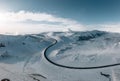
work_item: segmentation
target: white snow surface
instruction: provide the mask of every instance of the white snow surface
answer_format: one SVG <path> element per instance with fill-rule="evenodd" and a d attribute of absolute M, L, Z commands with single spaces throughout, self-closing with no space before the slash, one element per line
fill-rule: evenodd
<path fill-rule="evenodd" d="M 72 31 L 64 32 L 49 32 L 37 34 L 23 35 L 15 35 L 17 36 L 9 35 L 0 35 L 0 80 L 4 79 L 5 78 L 10 79 L 10 81 L 120 81 L 120 66 L 110 67 L 106 68 L 92 69 L 72 69 L 60 67 L 50 63 L 44 56 L 44 53 L 45 49 L 55 41 L 56 38 L 57 42 L 54 46 L 50 47 L 47 51 L 47 55 L 50 60 L 56 63 L 63 65 L 78 67 L 90 67 L 106 65 L 110 64 L 119 63 L 120 61 L 120 34 L 118 33 L 113 33 L 101 31 L 93 30 L 95 31 L 76 32 Z M 109 75 L 108 77 L 101 75 L 101 71 L 104 74 Z"/>

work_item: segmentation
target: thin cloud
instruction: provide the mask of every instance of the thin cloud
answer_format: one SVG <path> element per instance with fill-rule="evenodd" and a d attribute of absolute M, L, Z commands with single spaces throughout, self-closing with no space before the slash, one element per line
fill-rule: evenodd
<path fill-rule="evenodd" d="M 1 20 L 0 21 L 1 21 L 0 25 L 0 29 L 2 33 L 5 32 L 12 32 L 16 33 L 14 32 L 25 33 L 37 33 L 41 32 L 54 31 L 65 31 L 70 28 L 70 29 L 74 30 L 81 31 L 85 30 L 85 27 L 81 24 L 74 20 L 69 19 L 65 18 L 58 17 L 50 14 L 44 13 L 36 13 L 30 12 L 20 11 L 18 12 L 10 12 L 0 13 Z"/>
<path fill-rule="evenodd" d="M 68 29 L 74 30 L 76 31 L 93 30 L 98 30 L 114 32 L 120 32 L 120 23 L 103 24 L 91 25 L 86 25 L 80 24 L 80 23 L 76 21 L 71 19 L 65 18 L 60 17 L 45 13 L 37 13 L 22 11 L 18 11 L 20 12 L 8 12 L 0 13 L 0 33 L 16 33 L 16 32 L 20 34 L 33 33 L 47 32 L 52 31 L 68 31 Z"/>
<path fill-rule="evenodd" d="M 107 31 L 110 32 L 116 32 L 120 33 L 120 23 L 103 23 L 105 24 L 100 24 L 88 25 L 84 25 L 85 28 L 90 31 L 93 30 Z"/>

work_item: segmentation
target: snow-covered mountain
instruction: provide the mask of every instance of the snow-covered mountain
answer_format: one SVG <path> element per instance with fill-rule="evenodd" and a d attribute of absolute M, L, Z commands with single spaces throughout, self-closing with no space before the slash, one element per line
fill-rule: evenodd
<path fill-rule="evenodd" d="M 95 31 L 76 32 L 72 31 L 64 32 L 49 32 L 37 34 L 23 35 L 16 35 L 18 36 L 10 35 L 0 35 L 0 80 L 6 78 L 10 79 L 12 81 L 106 81 L 111 79 L 113 81 L 120 81 L 120 77 L 119 72 L 120 66 L 95 69 L 71 69 L 57 66 L 51 63 L 46 59 L 44 55 L 46 49 L 46 54 L 49 59 L 53 62 L 64 66 L 77 67 L 92 67 L 108 65 L 114 64 L 120 62 L 120 34 L 118 33 L 112 33 L 103 31 L 93 30 Z M 50 47 L 51 44 L 55 44 L 51 46 Z M 58 41 L 55 43 L 53 42 Z"/>

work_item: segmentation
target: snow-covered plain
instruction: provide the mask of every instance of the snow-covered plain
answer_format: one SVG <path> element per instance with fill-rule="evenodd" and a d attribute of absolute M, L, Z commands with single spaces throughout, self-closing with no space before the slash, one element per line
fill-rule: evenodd
<path fill-rule="evenodd" d="M 74 67 L 92 67 L 101 66 L 118 63 L 120 62 L 120 34 L 118 33 L 113 33 L 101 31 L 93 30 L 95 31 L 77 32 L 72 31 L 64 32 L 49 32 L 37 34 L 23 35 L 15 35 L 17 36 L 11 35 L 0 35 L 0 80 L 7 78 L 11 80 L 9 81 L 120 81 L 120 66 L 111 67 L 94 69 L 73 69 L 60 67 L 55 65 L 51 63 L 45 58 L 44 53 L 45 49 L 49 46 L 57 39 L 57 43 L 48 49 L 47 50 L 47 55 L 50 60 L 58 64 Z"/>

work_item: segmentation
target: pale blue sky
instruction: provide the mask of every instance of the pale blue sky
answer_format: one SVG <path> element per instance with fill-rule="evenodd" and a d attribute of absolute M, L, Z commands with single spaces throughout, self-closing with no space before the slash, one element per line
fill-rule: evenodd
<path fill-rule="evenodd" d="M 65 31 L 69 29 L 81 31 L 86 30 L 103 30 L 107 31 L 120 32 L 120 0 L 0 0 L 0 34 L 1 32 L 4 33 L 8 32 L 15 33 L 38 33 L 42 31 L 44 32 L 47 31 L 59 30 L 60 31 Z"/>
<path fill-rule="evenodd" d="M 96 23 L 98 24 L 110 22 L 119 22 L 120 20 L 120 0 L 0 0 L 0 5 L 5 6 L 7 10 L 16 11 L 23 10 L 35 12 L 43 12 L 56 15 L 57 16 L 63 17 L 65 18 L 69 18 L 79 21 L 80 23 L 91 24 L 96 24 Z"/>

